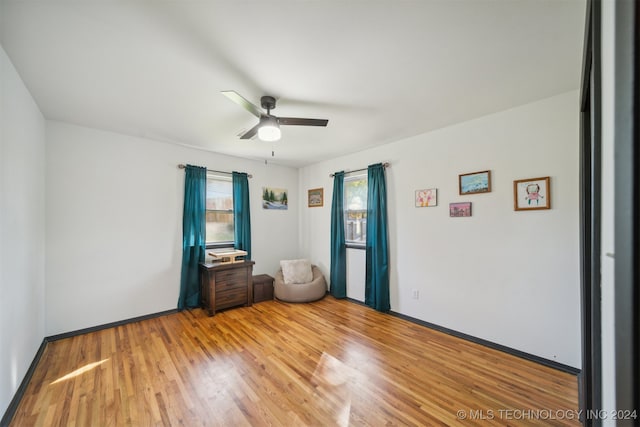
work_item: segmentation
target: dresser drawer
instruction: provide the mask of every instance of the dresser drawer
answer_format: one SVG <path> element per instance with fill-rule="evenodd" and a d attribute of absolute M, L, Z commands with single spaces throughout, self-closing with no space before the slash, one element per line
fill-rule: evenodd
<path fill-rule="evenodd" d="M 247 287 L 247 271 L 244 267 L 239 269 L 235 269 L 229 270 L 219 271 L 215 273 L 216 287 L 225 287 L 231 284 L 240 284 Z"/>
<path fill-rule="evenodd" d="M 216 309 L 222 309 L 239 305 L 243 305 L 247 303 L 248 300 L 247 289 L 248 288 L 241 288 L 228 290 L 224 291 L 216 291 Z"/>
<path fill-rule="evenodd" d="M 229 279 L 221 280 L 216 277 L 215 286 L 216 292 L 223 291 L 240 288 L 246 288 L 248 284 L 246 275 L 245 273 L 242 277 L 234 279 Z"/>

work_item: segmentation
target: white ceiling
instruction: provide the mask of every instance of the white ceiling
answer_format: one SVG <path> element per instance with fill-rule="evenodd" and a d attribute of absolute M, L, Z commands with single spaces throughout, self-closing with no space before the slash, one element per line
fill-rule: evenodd
<path fill-rule="evenodd" d="M 574 89 L 579 87 L 586 0 L 322 0 L 262 0 L 66 1 L 0 0 L 0 41 L 46 118 L 201 148 L 222 153 L 298 167 L 408 137 Z M 234 90 L 257 105 L 265 93 L 279 99 L 274 115 L 330 119 L 327 128 L 289 126 L 282 128 L 283 138 L 275 143 L 238 139 L 238 134 L 258 123 L 256 118 L 220 94 L 220 90 Z"/>

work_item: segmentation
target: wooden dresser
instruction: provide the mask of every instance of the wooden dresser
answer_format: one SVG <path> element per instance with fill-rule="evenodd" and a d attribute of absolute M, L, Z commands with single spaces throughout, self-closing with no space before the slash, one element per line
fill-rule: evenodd
<path fill-rule="evenodd" d="M 200 288 L 201 292 L 201 303 L 203 307 L 211 317 L 218 310 L 236 306 L 252 306 L 253 294 L 252 274 L 254 261 L 243 261 L 234 263 L 206 263 L 200 264 L 201 276 Z"/>

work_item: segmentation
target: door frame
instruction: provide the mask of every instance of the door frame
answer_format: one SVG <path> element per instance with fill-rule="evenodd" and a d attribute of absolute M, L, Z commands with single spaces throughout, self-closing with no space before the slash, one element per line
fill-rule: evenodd
<path fill-rule="evenodd" d="M 614 104 L 615 116 L 614 129 L 615 165 L 614 178 L 615 182 L 614 247 L 615 265 L 614 269 L 615 279 L 614 291 L 615 295 L 615 355 L 616 411 L 636 411 L 636 416 L 640 417 L 640 305 L 640 243 L 638 221 L 640 213 L 640 118 L 639 110 L 640 106 L 640 5 L 634 0 L 622 0 L 615 3 L 615 50 L 614 54 L 615 74 Z"/>
<path fill-rule="evenodd" d="M 600 51 L 601 5 L 600 0 L 588 0 L 586 13 L 585 34 L 580 101 L 580 232 L 581 286 L 581 305 L 582 369 L 579 382 L 580 406 L 584 413 L 602 410 L 602 388 L 601 287 L 601 96 L 601 55 Z M 601 426 L 600 420 L 583 417 L 584 426 Z"/>

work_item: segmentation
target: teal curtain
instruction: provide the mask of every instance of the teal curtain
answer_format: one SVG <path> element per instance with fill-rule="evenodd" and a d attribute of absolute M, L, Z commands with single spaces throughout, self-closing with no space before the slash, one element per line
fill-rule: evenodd
<path fill-rule="evenodd" d="M 344 222 L 344 172 L 338 172 L 334 174 L 334 179 L 331 214 L 331 257 L 330 280 L 330 293 L 337 298 L 346 298 L 346 252 Z"/>
<path fill-rule="evenodd" d="M 249 196 L 248 175 L 245 173 L 234 172 L 232 173 L 233 195 L 234 223 L 234 234 L 235 248 L 246 251 L 247 253 L 246 259 L 251 260 L 251 234 L 250 211 Z"/>
<path fill-rule="evenodd" d="M 178 309 L 182 310 L 186 308 L 196 307 L 200 306 L 199 264 L 205 261 L 206 232 L 205 227 L 206 189 L 206 168 L 187 165 L 185 171 L 184 203 L 183 214 L 183 246 L 180 293 L 178 301 Z"/>
<path fill-rule="evenodd" d="M 390 310 L 389 284 L 388 226 L 385 173 L 384 167 L 381 163 L 368 166 L 368 186 L 366 238 L 366 268 L 365 291 L 365 304 L 379 311 L 386 312 Z"/>

